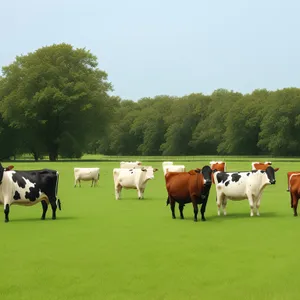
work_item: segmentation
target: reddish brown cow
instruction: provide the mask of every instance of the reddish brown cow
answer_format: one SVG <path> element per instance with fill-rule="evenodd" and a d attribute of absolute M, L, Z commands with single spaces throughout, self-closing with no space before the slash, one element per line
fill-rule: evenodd
<path fill-rule="evenodd" d="M 287 190 L 289 193 L 290 189 L 290 179 L 291 175 L 295 174 L 299 174 L 300 172 L 300 171 L 292 171 L 294 172 L 290 171 L 292 172 L 287 172 L 288 184 L 288 189 Z"/>
<path fill-rule="evenodd" d="M 200 170 L 192 170 L 188 172 L 170 172 L 165 175 L 166 182 L 166 186 L 168 194 L 167 205 L 170 204 L 173 219 L 176 219 L 175 212 L 175 203 L 177 202 L 179 205 L 180 215 L 181 219 L 184 219 L 183 212 L 184 207 L 186 203 L 190 203 L 192 202 L 194 210 L 194 221 L 197 221 L 198 209 L 198 204 L 202 204 L 201 209 L 201 218 L 204 222 L 206 220 L 204 215 L 208 198 L 211 185 L 211 177 L 212 171 L 209 166 L 205 166 Z"/>
<path fill-rule="evenodd" d="M 214 170 L 224 172 L 226 172 L 226 162 L 220 161 L 211 161 L 210 164 L 211 169 Z M 212 172 L 212 183 L 214 183 L 214 177 Z"/>
<path fill-rule="evenodd" d="M 300 197 L 300 173 L 295 174 L 295 172 L 293 175 L 292 173 L 289 181 L 290 185 L 291 207 L 292 209 L 293 207 L 294 212 L 294 216 L 297 216 L 297 211 L 298 201 Z"/>
<path fill-rule="evenodd" d="M 267 168 L 267 167 L 272 165 L 272 162 L 264 162 L 266 163 L 260 162 L 252 162 L 252 170 L 264 170 L 264 172 Z"/>

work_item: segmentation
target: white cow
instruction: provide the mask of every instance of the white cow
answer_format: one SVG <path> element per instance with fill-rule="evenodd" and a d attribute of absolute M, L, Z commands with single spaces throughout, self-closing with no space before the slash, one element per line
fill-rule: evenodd
<path fill-rule="evenodd" d="M 163 167 L 164 175 L 166 175 L 166 173 L 171 172 L 185 172 L 186 170 L 185 166 L 183 165 L 167 165 Z"/>
<path fill-rule="evenodd" d="M 120 162 L 120 168 L 130 168 L 128 169 L 132 168 L 141 167 L 142 163 L 140 161 L 132 162 L 126 162 L 122 161 L 124 162 Z"/>
<path fill-rule="evenodd" d="M 216 187 L 217 203 L 218 211 L 218 215 L 220 215 L 220 206 L 222 205 L 224 215 L 226 215 L 226 205 L 228 199 L 233 200 L 241 200 L 248 199 L 251 211 L 250 212 L 250 216 L 253 216 L 253 209 L 255 206 L 257 216 L 259 216 L 259 210 L 262 193 L 265 187 L 270 184 L 275 184 L 275 172 L 278 171 L 278 168 L 274 169 L 270 166 L 265 170 L 255 170 L 247 172 L 240 172 L 230 173 L 218 171 L 214 172 L 214 180 Z"/>
<path fill-rule="evenodd" d="M 162 163 L 162 169 L 163 167 L 164 176 L 166 174 L 165 170 L 167 166 L 173 165 L 173 162 L 169 161 L 166 161 Z"/>
<path fill-rule="evenodd" d="M 98 168 L 74 168 L 74 172 L 75 182 L 74 188 L 75 186 L 76 188 L 77 182 L 81 188 L 81 180 L 84 181 L 92 181 L 91 187 L 95 186 L 97 183 L 99 179 L 100 175 L 100 169 Z"/>
<path fill-rule="evenodd" d="M 148 181 L 154 178 L 154 174 L 158 169 L 149 166 L 135 169 L 127 169 L 117 168 L 113 169 L 113 173 L 115 192 L 115 196 L 116 200 L 120 199 L 120 195 L 122 188 L 129 189 L 136 189 L 138 193 L 138 198 L 143 200 L 144 196 L 144 192 L 146 185 Z"/>

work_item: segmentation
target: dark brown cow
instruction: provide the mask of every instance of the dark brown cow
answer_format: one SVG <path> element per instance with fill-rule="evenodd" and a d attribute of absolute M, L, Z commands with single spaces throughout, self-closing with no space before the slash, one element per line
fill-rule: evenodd
<path fill-rule="evenodd" d="M 192 170 L 188 172 L 170 172 L 165 175 L 166 182 L 166 186 L 168 193 L 167 205 L 170 204 L 173 219 L 176 219 L 175 212 L 175 202 L 179 203 L 180 217 L 184 220 L 183 211 L 185 204 L 192 202 L 194 210 L 194 221 L 197 221 L 198 209 L 198 204 L 202 204 L 201 209 L 201 218 L 204 222 L 206 220 L 204 216 L 205 211 L 210 189 L 211 185 L 211 177 L 212 171 L 209 166 L 204 166 L 202 169 Z"/>
<path fill-rule="evenodd" d="M 289 193 L 290 189 L 290 179 L 291 175 L 296 174 L 300 174 L 300 171 L 290 171 L 292 172 L 287 172 L 288 184 L 288 188 L 287 190 Z"/>
<path fill-rule="evenodd" d="M 291 204 L 291 208 L 293 208 L 294 212 L 294 216 L 298 216 L 297 211 L 298 201 L 300 197 L 300 173 L 295 174 L 295 172 L 293 175 L 292 173 L 289 181 L 290 187 Z"/>

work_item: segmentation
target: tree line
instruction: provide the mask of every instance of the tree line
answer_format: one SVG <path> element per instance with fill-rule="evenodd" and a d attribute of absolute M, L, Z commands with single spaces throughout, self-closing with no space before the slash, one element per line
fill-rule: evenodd
<path fill-rule="evenodd" d="M 300 88 L 287 88 L 275 91 L 259 89 L 247 94 L 221 89 L 216 90 L 210 95 L 195 93 L 181 97 L 174 97 L 163 95 L 152 98 L 143 98 L 136 102 L 109 95 L 113 88 L 111 83 L 107 81 L 107 73 L 98 68 L 97 57 L 84 49 L 75 49 L 69 44 L 59 44 L 41 48 L 24 56 L 18 56 L 12 64 L 3 68 L 0 80 L 0 159 L 7 158 L 24 153 L 31 153 L 36 160 L 47 154 L 50 160 L 55 160 L 59 157 L 78 158 L 85 153 L 95 153 L 113 155 L 211 155 L 219 154 L 230 155 L 254 155 L 299 156 L 300 142 Z"/>

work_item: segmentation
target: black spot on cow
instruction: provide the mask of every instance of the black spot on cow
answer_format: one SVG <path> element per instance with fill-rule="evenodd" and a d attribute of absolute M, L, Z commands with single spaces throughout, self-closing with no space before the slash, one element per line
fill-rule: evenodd
<path fill-rule="evenodd" d="M 261 173 L 265 173 L 265 171 L 264 170 L 260 170 Z"/>
<path fill-rule="evenodd" d="M 247 175 L 248 176 L 251 174 L 248 172 Z"/>
<path fill-rule="evenodd" d="M 225 181 L 225 186 L 228 186 L 230 182 L 231 181 L 227 181 L 226 183 Z"/>
<path fill-rule="evenodd" d="M 26 184 L 26 181 L 25 180 L 19 172 L 15 172 L 12 176 L 12 180 L 16 183 L 17 183 L 20 188 L 25 188 Z"/>
<path fill-rule="evenodd" d="M 15 191 L 15 193 L 13 197 L 14 200 L 18 200 L 22 198 L 21 197 L 18 191 Z"/>
<path fill-rule="evenodd" d="M 219 172 L 221 173 L 218 173 L 216 177 L 219 184 L 220 183 L 222 182 L 223 184 L 228 178 L 229 176 L 230 175 L 224 172 Z"/>
<path fill-rule="evenodd" d="M 242 176 L 237 173 L 235 173 L 231 175 L 231 180 L 234 182 L 238 182 L 241 177 Z"/>

